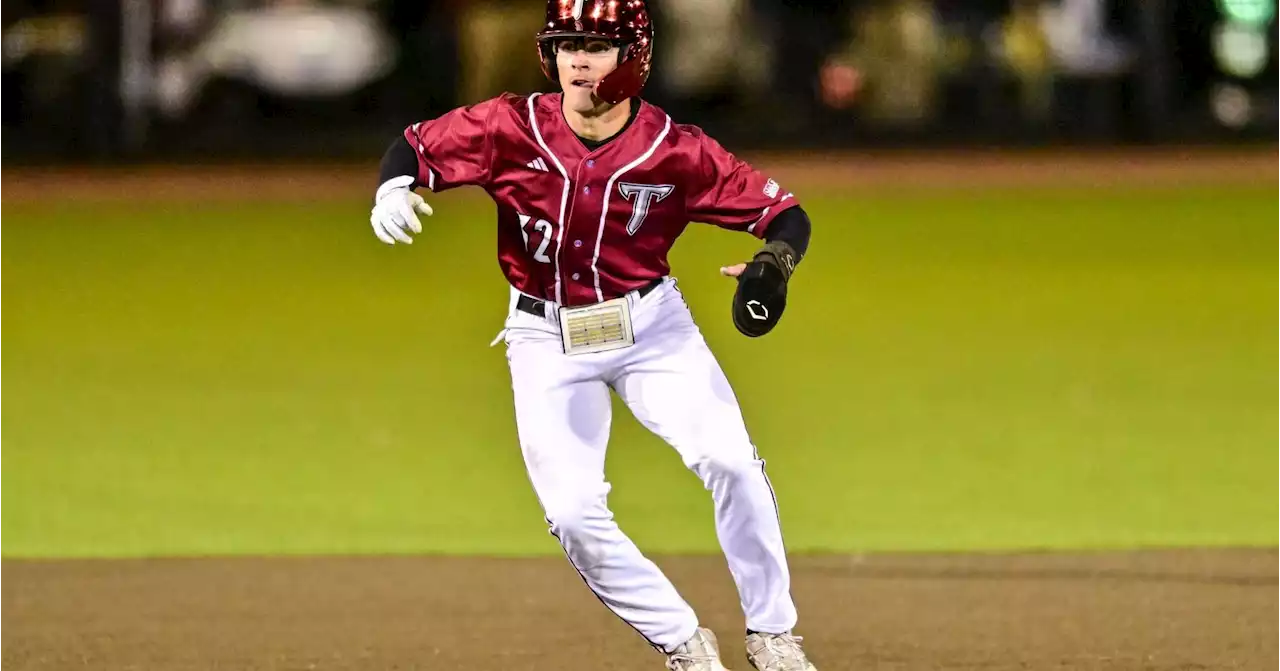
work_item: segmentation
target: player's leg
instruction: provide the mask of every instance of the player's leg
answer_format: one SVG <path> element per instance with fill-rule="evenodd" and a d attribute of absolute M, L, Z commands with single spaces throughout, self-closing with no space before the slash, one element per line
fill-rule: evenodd
<path fill-rule="evenodd" d="M 789 632 L 798 619 L 790 591 L 790 578 L 774 493 L 749 437 L 733 390 L 694 322 L 683 299 L 671 284 L 654 292 L 635 310 L 636 350 L 622 373 L 610 382 L 634 414 L 651 431 L 672 445 L 712 494 L 718 538 L 739 591 L 748 629 L 773 633 Z"/>
<path fill-rule="evenodd" d="M 559 540 L 567 556 L 592 591 L 612 611 L 631 625 L 655 647 L 668 653 L 694 636 L 698 624 L 696 615 L 659 568 L 621 531 L 606 503 L 610 486 L 605 479 L 605 455 L 611 416 L 609 390 L 589 361 L 563 355 L 558 334 L 536 317 L 519 313 L 508 322 L 507 351 L 513 387 L 519 440 L 531 483 L 543 508 L 552 534 Z"/>

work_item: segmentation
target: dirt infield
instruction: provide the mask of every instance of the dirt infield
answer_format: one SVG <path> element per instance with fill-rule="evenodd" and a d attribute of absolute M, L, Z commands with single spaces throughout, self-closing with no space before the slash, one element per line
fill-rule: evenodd
<path fill-rule="evenodd" d="M 528 559 L 405 558 L 241 559 L 31 562 L 3 562 L 3 669 L 193 670 L 198 669 L 463 669 L 474 671 L 525 669 L 661 669 L 663 659 L 596 601 L 563 558 Z M 1102 670 L 1275 669 L 1277 665 L 1277 555 L 1274 549 L 1087 554 L 929 556 L 795 557 L 794 588 L 809 649 L 824 671 L 852 669 L 1059 669 Z M 740 610 L 722 558 L 658 558 L 707 624 L 718 630 L 730 669 L 744 669 Z"/>
<path fill-rule="evenodd" d="M 1115 185 L 1177 186 L 1193 184 L 1241 184 L 1276 185 L 1278 151 L 1275 147 L 1242 149 L 1161 149 L 1081 152 L 1043 151 L 959 152 L 868 154 L 781 154 L 743 155 L 784 184 L 796 184 L 798 189 L 920 189 L 986 186 L 1043 187 L 1061 186 L 1092 187 Z M 89 201 L 220 200 L 285 200 L 370 197 L 378 169 L 373 163 L 366 165 L 299 166 L 295 165 L 179 166 L 109 168 L 9 169 L 3 174 L 3 201 L 18 203 L 54 198 L 65 201 L 69 192 Z"/>

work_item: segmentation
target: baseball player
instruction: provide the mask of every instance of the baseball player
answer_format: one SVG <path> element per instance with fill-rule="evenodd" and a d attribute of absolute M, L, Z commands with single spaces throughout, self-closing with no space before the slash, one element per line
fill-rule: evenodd
<path fill-rule="evenodd" d="M 375 235 L 386 244 L 411 243 L 432 209 L 414 189 L 436 192 L 467 185 L 482 187 L 497 205 L 497 260 L 512 289 L 504 330 L 498 336 L 507 346 L 519 441 L 528 474 L 552 533 L 591 590 L 605 605 L 667 656 L 666 668 L 679 671 L 724 671 L 716 640 L 660 569 L 621 531 L 606 503 L 605 454 L 611 419 L 611 388 L 646 427 L 669 443 L 712 494 L 717 535 L 745 610 L 747 659 L 759 671 L 816 671 L 792 631 L 797 619 L 774 494 L 746 428 L 735 395 L 669 273 L 668 251 L 691 220 L 753 235 L 765 241 L 751 260 L 720 269 L 737 282 L 732 304 L 733 323 L 745 336 L 763 336 L 777 324 L 785 307 L 788 282 L 809 245 L 810 222 L 790 192 L 733 155 L 696 127 L 674 123 L 662 110 L 638 98 L 650 71 L 654 35 L 644 0 L 548 0 L 546 24 L 535 39 L 544 72 L 561 90 L 555 94 L 503 95 L 409 126 L 384 154 L 371 220 Z"/>

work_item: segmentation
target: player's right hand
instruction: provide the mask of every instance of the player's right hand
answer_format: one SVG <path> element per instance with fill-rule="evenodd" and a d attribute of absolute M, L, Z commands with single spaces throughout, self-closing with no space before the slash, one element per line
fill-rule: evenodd
<path fill-rule="evenodd" d="M 405 175 L 388 180 L 379 187 L 375 196 L 375 203 L 371 212 L 371 224 L 378 239 L 387 244 L 394 244 L 398 241 L 407 244 L 412 244 L 411 233 L 421 233 L 422 227 L 417 214 L 429 216 L 434 212 L 422 197 L 412 191 L 413 177 Z"/>

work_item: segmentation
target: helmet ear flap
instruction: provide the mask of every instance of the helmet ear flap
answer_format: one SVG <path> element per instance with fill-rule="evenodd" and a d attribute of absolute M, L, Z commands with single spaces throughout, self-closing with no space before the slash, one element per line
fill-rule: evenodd
<path fill-rule="evenodd" d="M 607 75 L 597 84 L 596 95 L 606 102 L 617 104 L 640 93 L 648 77 L 650 69 L 651 52 L 648 41 L 628 42 L 626 49 L 620 49 L 620 65 L 612 72 Z"/>

